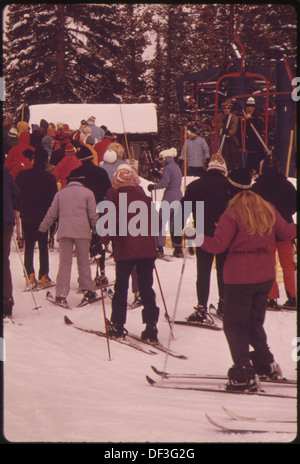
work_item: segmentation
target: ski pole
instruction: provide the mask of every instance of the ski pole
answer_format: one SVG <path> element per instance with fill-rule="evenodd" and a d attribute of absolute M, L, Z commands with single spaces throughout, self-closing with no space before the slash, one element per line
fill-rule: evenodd
<path fill-rule="evenodd" d="M 20 250 L 14 235 L 13 236 L 14 242 L 23 268 L 23 270 L 27 283 L 29 283 L 30 287 L 30 291 L 32 296 L 35 307 L 31 309 L 36 310 L 37 310 L 42 307 L 37 305 L 33 292 L 32 286 L 29 279 L 28 274 L 25 267 L 20 251 Z"/>
<path fill-rule="evenodd" d="M 103 314 L 105 326 L 106 337 L 107 343 L 108 355 L 109 361 L 111 360 L 110 347 L 108 333 L 108 328 L 106 314 L 105 308 L 104 297 L 103 288 L 101 278 L 101 272 L 99 276 L 99 281 L 101 296 L 102 302 Z M 100 266 L 100 262 L 99 257 L 96 258 L 97 266 L 97 272 Z"/>
<path fill-rule="evenodd" d="M 225 140 L 226 134 L 224 134 L 218 150 L 218 153 L 222 154 L 222 152 Z M 228 129 L 231 119 L 232 115 L 232 113 L 230 113 L 228 117 L 226 125 L 226 129 Z"/>
<path fill-rule="evenodd" d="M 183 251 L 184 256 L 181 270 L 179 282 L 177 290 L 176 298 L 175 303 L 173 314 L 172 325 L 173 327 L 174 322 L 176 319 L 176 315 L 181 287 L 183 278 L 188 250 L 186 247 Z M 168 353 L 166 353 L 165 362 L 163 372 L 166 372 L 166 366 L 168 357 Z M 168 341 L 168 346 L 167 344 L 168 349 L 170 348 L 171 338 L 172 331 L 170 331 L 170 333 Z"/>
<path fill-rule="evenodd" d="M 252 129 L 256 135 L 263 146 L 268 156 L 269 155 L 271 154 L 271 150 L 269 150 L 269 149 L 263 140 L 261 136 L 253 124 L 250 121 L 250 125 Z M 244 116 L 246 116 L 246 114 L 244 110 L 243 111 Z"/>
<path fill-rule="evenodd" d="M 167 319 L 170 329 L 173 340 L 174 338 L 174 336 L 172 330 L 172 326 L 169 314 L 168 313 L 165 300 L 162 289 L 160 281 L 157 270 L 156 266 L 154 263 L 154 267 L 157 280 L 159 286 L 160 292 L 162 299 L 165 311 L 165 318 Z"/>

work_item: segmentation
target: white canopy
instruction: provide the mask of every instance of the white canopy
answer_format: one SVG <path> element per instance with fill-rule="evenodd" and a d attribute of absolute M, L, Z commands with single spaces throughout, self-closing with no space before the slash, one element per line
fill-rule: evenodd
<path fill-rule="evenodd" d="M 86 120 L 93 115 L 96 119 L 95 124 L 98 126 L 105 125 L 112 133 L 121 134 L 125 132 L 133 134 L 144 133 L 157 133 L 157 122 L 156 105 L 151 103 L 143 104 L 58 104 L 49 104 L 33 105 L 29 107 L 30 113 L 30 124 L 40 124 L 40 120 L 44 119 L 48 122 L 68 124 L 71 130 L 77 130 L 80 126 L 81 120 Z"/>

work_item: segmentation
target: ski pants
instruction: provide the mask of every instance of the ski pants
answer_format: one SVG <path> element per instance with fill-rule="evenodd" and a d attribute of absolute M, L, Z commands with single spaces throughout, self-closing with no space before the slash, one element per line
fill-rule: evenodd
<path fill-rule="evenodd" d="M 210 285 L 211 271 L 213 263 L 214 256 L 216 257 L 216 261 L 217 279 L 219 296 L 220 300 L 224 298 L 223 268 L 228 252 L 226 251 L 216 255 L 203 250 L 199 247 L 196 247 L 197 267 L 197 274 L 196 287 L 198 303 L 199 304 L 205 307 L 207 307 L 210 290 Z"/>
<path fill-rule="evenodd" d="M 82 238 L 74 238 L 64 237 L 59 239 L 59 268 L 56 281 L 56 297 L 67 297 L 70 290 L 71 272 L 72 268 L 73 250 L 74 244 L 77 256 L 78 278 L 78 282 L 80 290 L 89 290 L 95 292 L 95 284 L 92 278 L 89 257 L 90 240 Z"/>
<path fill-rule="evenodd" d="M 274 254 L 278 253 L 279 260 L 283 273 L 283 277 L 286 294 L 288 298 L 296 298 L 295 268 L 293 256 L 293 245 L 292 241 L 282 241 L 274 243 L 270 248 Z M 279 290 L 278 285 L 275 278 L 271 290 L 269 294 L 269 299 L 275 299 L 279 298 Z"/>
<path fill-rule="evenodd" d="M 268 294 L 272 286 L 273 280 L 260 283 L 239 285 L 229 284 L 225 284 L 224 316 L 223 321 L 223 328 L 230 350 L 233 361 L 235 365 L 247 365 L 250 361 L 250 354 L 249 350 L 250 344 L 254 349 L 255 353 L 261 364 L 270 364 L 275 360 L 267 344 L 267 337 L 263 326 L 265 318 Z"/>
<path fill-rule="evenodd" d="M 112 305 L 111 322 L 117 324 L 124 325 L 126 321 L 127 309 L 127 301 L 129 282 L 129 278 L 135 265 L 136 267 L 137 277 L 140 294 L 143 306 L 142 315 L 142 323 L 154 323 L 158 321 L 159 309 L 156 305 L 156 296 L 153 288 L 153 273 L 155 260 L 151 258 L 145 258 L 143 259 L 137 259 L 116 261 L 116 280 L 114 288 L 114 295 L 112 301 Z"/>
<path fill-rule="evenodd" d="M 49 265 L 48 242 L 48 232 L 38 232 L 40 222 L 34 223 L 22 221 L 22 225 L 24 236 L 25 243 L 24 262 L 25 268 L 28 275 L 35 273 L 34 266 L 34 248 L 36 241 L 38 242 L 39 254 L 39 271 L 38 276 L 39 280 L 43 275 L 48 275 L 49 271 Z"/>

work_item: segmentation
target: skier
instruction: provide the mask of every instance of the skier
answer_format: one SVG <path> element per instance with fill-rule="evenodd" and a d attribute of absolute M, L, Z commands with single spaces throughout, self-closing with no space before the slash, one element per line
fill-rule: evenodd
<path fill-rule="evenodd" d="M 112 184 L 113 180 L 113 176 L 117 170 L 118 166 L 124 163 L 124 161 L 119 158 L 118 158 L 117 154 L 114 150 L 110 149 L 106 150 L 103 156 L 103 161 L 98 165 L 107 172 L 109 179 Z"/>
<path fill-rule="evenodd" d="M 170 148 L 159 153 L 159 161 L 163 168 L 161 178 L 157 184 L 149 184 L 147 188 L 151 193 L 154 190 L 165 189 L 162 199 L 162 202 L 166 202 L 170 204 L 174 201 L 180 201 L 183 195 L 181 190 L 182 180 L 182 175 L 180 169 L 173 159 L 177 156 L 177 152 L 176 148 Z M 172 245 L 174 249 L 173 256 L 178 257 L 183 257 L 182 248 L 182 244 L 180 240 L 175 241 L 173 240 L 174 234 L 174 216 L 177 212 L 173 209 L 170 213 L 170 232 L 172 241 Z M 160 233 L 157 238 L 157 247 L 158 257 L 164 257 L 164 252 L 163 248 L 165 245 L 165 230 L 166 224 L 162 223 L 161 226 Z M 162 215 L 160 209 L 160 221 L 162 221 Z"/>
<path fill-rule="evenodd" d="M 116 338 L 125 336 L 127 332 L 123 325 L 126 323 L 127 301 L 129 278 L 134 266 L 136 266 L 137 275 L 140 294 L 143 305 L 142 316 L 142 320 L 146 325 L 145 329 L 140 336 L 145 340 L 153 342 L 157 342 L 157 323 L 159 315 L 159 309 L 156 304 L 155 293 L 153 289 L 153 274 L 156 252 L 155 237 L 151 235 L 151 200 L 140 186 L 140 180 L 134 168 L 126 164 L 122 164 L 118 169 L 114 176 L 112 187 L 107 193 L 106 199 L 112 201 L 116 209 L 116 236 L 110 236 L 102 237 L 102 242 L 105 244 L 112 240 L 114 249 L 114 258 L 116 265 L 116 280 L 114 288 L 114 294 L 112 302 L 111 324 L 109 328 L 109 335 Z M 120 213 L 120 194 L 126 194 L 127 223 L 121 225 L 123 226 L 129 223 L 134 214 L 128 212 L 132 203 L 138 201 L 143 203 L 147 207 L 148 215 L 148 234 L 131 235 L 129 231 L 126 235 L 120 235 L 119 230 L 120 223 L 118 220 Z"/>
<path fill-rule="evenodd" d="M 255 373 L 272 379 L 281 378 L 281 371 L 268 347 L 266 334 L 263 327 L 266 310 L 267 297 L 273 283 L 274 275 L 274 255 L 269 248 L 274 242 L 276 237 L 285 240 L 292 240 L 296 235 L 296 224 L 288 224 L 271 204 L 249 189 L 241 192 L 231 199 L 226 210 L 220 218 L 213 237 L 205 236 L 201 249 L 218 254 L 230 249 L 224 265 L 224 275 L 225 291 L 223 327 L 229 346 L 234 365 L 228 371 L 228 389 L 240 390 L 247 389 L 255 391 L 257 387 L 255 379 Z M 253 347 L 255 351 L 249 352 L 249 344 Z"/>
<path fill-rule="evenodd" d="M 54 221 L 58 219 L 57 240 L 59 244 L 59 268 L 56 281 L 56 293 L 55 302 L 59 305 L 64 306 L 68 306 L 67 297 L 70 291 L 70 285 L 73 250 L 75 244 L 79 277 L 78 281 L 80 289 L 83 291 L 83 301 L 93 301 L 97 296 L 94 282 L 91 276 L 91 271 L 89 257 L 89 252 L 91 237 L 91 233 L 96 236 L 96 225 L 98 218 L 96 211 L 96 204 L 94 194 L 87 188 L 82 183 L 73 181 L 68 183 L 65 188 L 57 192 L 47 213 L 39 227 L 39 232 L 45 232 L 50 228 Z"/>
<path fill-rule="evenodd" d="M 251 97 L 246 100 L 246 110 L 240 120 L 240 127 L 239 132 L 240 144 L 246 157 L 246 160 L 243 160 L 245 169 L 246 168 L 254 173 L 258 173 L 260 161 L 264 158 L 264 150 L 262 145 L 259 139 L 253 129 L 252 126 L 261 134 L 264 126 L 264 121 L 261 115 L 258 115 L 255 110 L 256 104 L 255 98 Z"/>
<path fill-rule="evenodd" d="M 103 160 L 104 153 L 106 152 L 108 145 L 114 141 L 114 137 L 109 130 L 106 130 L 105 133 L 104 137 L 102 141 L 97 143 L 94 145 L 94 149 L 96 150 L 98 158 L 98 165 L 100 165 L 100 164 Z"/>
<path fill-rule="evenodd" d="M 67 183 L 74 181 L 79 181 L 93 192 L 96 204 L 102 201 L 107 191 L 111 187 L 111 183 L 105 170 L 100 167 L 95 165 L 93 161 L 93 154 L 89 148 L 83 145 L 77 150 L 76 155 L 80 163 L 79 167 L 71 171 L 68 176 Z M 93 244 L 93 249 L 96 254 L 91 253 L 91 258 L 95 257 L 99 251 L 101 255 L 100 260 L 100 267 L 102 284 L 107 284 L 108 280 L 105 274 L 105 251 L 99 240 L 98 247 L 97 245 L 95 236 Z M 99 279 L 96 277 L 95 282 L 98 287 L 99 284 Z"/>
<path fill-rule="evenodd" d="M 7 317 L 12 318 L 12 309 L 14 304 L 13 295 L 13 289 L 9 258 L 10 252 L 11 240 L 15 223 L 14 209 L 15 209 L 14 205 L 18 199 L 20 193 L 20 189 L 13 179 L 7 167 L 3 166 L 2 170 L 3 172 L 3 256 L 3 306 L 3 318 Z"/>
<path fill-rule="evenodd" d="M 213 236 L 215 228 L 219 218 L 226 208 L 229 199 L 228 184 L 226 179 L 227 173 L 227 168 L 224 158 L 219 154 L 214 154 L 211 158 L 206 172 L 201 178 L 194 181 L 188 185 L 184 196 L 181 201 L 183 211 L 185 201 L 191 201 L 194 221 L 197 228 L 196 217 L 196 202 L 200 201 L 204 201 L 204 233 L 208 236 Z M 210 278 L 212 266 L 214 258 L 214 254 L 197 246 L 196 251 L 197 281 L 196 280 L 197 304 L 194 311 L 186 320 L 193 322 L 207 322 L 209 318 L 207 311 L 207 307 L 210 288 Z M 216 264 L 219 296 L 218 311 L 222 312 L 224 296 L 224 286 L 222 274 L 224 262 L 227 254 L 226 250 L 222 253 L 215 256 Z"/>
<path fill-rule="evenodd" d="M 261 162 L 260 169 L 260 175 L 253 185 L 252 190 L 274 205 L 283 218 L 289 223 L 293 223 L 293 216 L 297 210 L 297 191 L 293 185 L 284 175 L 280 173 L 279 164 L 278 160 L 273 156 L 268 156 Z M 295 266 L 293 256 L 293 242 L 290 240 L 280 240 L 276 238 L 276 242 L 271 246 L 275 257 L 277 251 L 281 267 L 282 267 L 285 291 L 288 299 L 283 305 L 284 308 L 296 310 L 296 295 Z M 272 288 L 269 294 L 268 308 L 275 310 L 279 308 L 277 302 L 279 295 L 279 289 L 275 278 Z"/>
<path fill-rule="evenodd" d="M 81 166 L 82 162 L 78 159 L 76 150 L 72 143 L 70 143 L 65 146 L 65 154 L 63 158 L 58 163 L 53 171 L 53 175 L 55 176 L 56 180 L 60 185 L 61 190 L 66 186 L 68 177 L 71 171 Z"/>
<path fill-rule="evenodd" d="M 95 125 L 96 120 L 95 116 L 90 116 L 87 120 L 88 126 L 87 126 L 91 131 L 91 133 L 94 137 L 96 141 L 96 143 L 102 141 L 104 137 L 105 132 L 102 128 Z"/>
<path fill-rule="evenodd" d="M 180 166 L 183 171 L 184 160 L 186 155 L 187 161 L 187 175 L 201 177 L 205 171 L 204 170 L 207 165 L 208 160 L 210 156 L 210 152 L 209 147 L 205 139 L 197 135 L 196 128 L 191 126 L 187 131 L 187 139 L 185 144 L 183 145 L 179 159 Z"/>
<path fill-rule="evenodd" d="M 238 148 L 239 144 L 237 136 L 238 124 L 238 117 L 231 112 L 232 104 L 230 100 L 226 100 L 226 101 L 222 103 L 222 113 L 217 114 L 216 128 L 218 132 L 219 136 L 219 145 L 225 135 L 224 144 L 222 148 L 221 153 L 225 160 L 228 170 L 229 171 L 238 167 Z M 231 118 L 227 128 L 228 119 Z"/>
<path fill-rule="evenodd" d="M 34 163 L 32 168 L 21 171 L 16 178 L 16 182 L 20 189 L 21 193 L 18 203 L 18 208 L 20 215 L 25 242 L 24 265 L 30 282 L 26 281 L 26 285 L 33 288 L 38 287 L 47 287 L 52 283 L 49 274 L 48 234 L 38 234 L 39 226 L 47 211 L 50 206 L 57 191 L 57 186 L 55 177 L 50 173 L 45 170 L 48 162 L 48 154 L 42 146 L 37 146 L 34 156 Z M 39 265 L 38 282 L 36 279 L 34 268 L 34 248 L 36 241 L 38 241 L 39 253 Z"/>

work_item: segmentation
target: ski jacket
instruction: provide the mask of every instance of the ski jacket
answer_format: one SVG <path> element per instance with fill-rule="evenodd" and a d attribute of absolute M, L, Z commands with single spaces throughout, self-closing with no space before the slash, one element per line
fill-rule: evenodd
<path fill-rule="evenodd" d="M 115 219 L 116 223 L 116 235 L 103 237 L 101 238 L 102 243 L 107 244 L 112 240 L 114 252 L 114 261 L 150 258 L 157 258 L 155 236 L 151 234 L 151 201 L 150 197 L 146 195 L 141 186 L 132 187 L 127 186 L 116 189 L 112 188 L 108 190 L 105 200 L 109 200 L 115 205 L 116 211 L 116 215 Z M 143 219 L 147 221 L 147 230 L 145 235 L 139 234 L 141 235 L 133 236 L 129 230 L 128 225 L 134 216 L 140 213 L 129 213 L 128 209 L 133 202 L 139 201 L 145 204 L 145 207 L 147 211 L 147 218 L 143 217 Z M 124 222 L 121 224 L 124 219 L 126 223 L 127 233 L 121 236 L 120 233 L 120 226 L 124 227 Z M 126 194 L 126 205 L 124 209 L 123 201 L 120 198 L 120 194 Z M 120 212 L 125 214 L 123 220 L 120 214 Z M 126 216 L 125 209 L 127 212 L 127 219 Z"/>
<path fill-rule="evenodd" d="M 98 166 L 94 165 L 93 161 L 89 160 L 84 160 L 78 168 L 72 170 L 68 176 L 67 183 L 74 181 L 78 181 L 88 188 L 94 193 L 96 204 L 103 200 L 107 191 L 111 187 L 111 183 L 109 179 L 108 175 L 105 170 Z"/>
<path fill-rule="evenodd" d="M 186 139 L 186 145 L 184 144 L 182 148 L 181 154 L 179 158 L 180 160 L 184 160 L 185 152 L 187 157 L 187 167 L 204 167 L 204 158 L 208 159 L 210 156 L 210 152 L 209 147 L 206 141 L 201 137 L 197 136 L 193 139 Z"/>
<path fill-rule="evenodd" d="M 33 168 L 21 171 L 16 178 L 16 182 L 20 189 L 21 193 L 19 199 L 17 208 L 20 212 L 20 216 L 23 221 L 34 223 L 40 223 L 46 214 L 50 206 L 57 191 L 57 186 L 55 177 L 50 173 L 45 170 L 33 167 Z"/>
<path fill-rule="evenodd" d="M 113 141 L 111 137 L 104 137 L 104 139 L 100 142 L 96 143 L 94 146 L 95 151 L 97 152 L 98 158 L 98 165 L 103 161 L 103 157 L 106 150 L 109 144 Z"/>
<path fill-rule="evenodd" d="M 228 129 L 229 133 L 229 137 L 234 141 L 237 146 L 239 146 L 239 142 L 237 134 L 238 132 L 238 125 L 239 121 L 237 116 L 236 115 L 232 113 Z M 223 113 L 219 113 L 217 116 L 216 121 L 216 126 L 219 136 L 219 143 L 220 143 L 223 137 L 223 131 L 226 127 L 227 121 L 227 117 Z"/>
<path fill-rule="evenodd" d="M 293 222 L 293 216 L 297 210 L 297 193 L 294 186 L 283 174 L 274 171 L 265 173 L 258 177 L 254 184 L 252 186 L 252 191 L 260 195 L 265 200 L 273 204 L 284 219 L 289 223 Z"/>
<path fill-rule="evenodd" d="M 54 177 L 55 175 L 56 181 L 61 183 L 61 188 L 65 187 L 67 183 L 67 178 L 72 170 L 82 165 L 81 161 L 78 158 L 75 153 L 73 154 L 69 154 L 64 156 L 61 161 L 57 164 L 53 172 Z"/>
<path fill-rule="evenodd" d="M 181 188 L 182 184 L 182 174 L 180 169 L 173 158 L 167 158 L 162 172 L 161 178 L 158 183 L 154 185 L 153 190 L 165 189 L 162 200 L 170 202 L 177 200 L 181 200 L 182 196 L 183 196 Z"/>
<path fill-rule="evenodd" d="M 23 152 L 27 149 L 29 149 L 34 152 L 35 148 L 30 145 L 30 136 L 29 132 L 21 132 L 18 140 L 18 144 L 13 147 L 9 150 L 6 158 L 4 164 L 8 168 L 14 180 L 18 173 L 22 170 L 31 168 L 32 164 L 30 160 L 24 156 Z"/>
<path fill-rule="evenodd" d="M 15 205 L 20 194 L 20 190 L 18 186 L 13 179 L 7 167 L 3 166 L 3 191 L 2 189 L 3 195 L 3 224 L 15 224 L 15 217 L 14 215 Z"/>
<path fill-rule="evenodd" d="M 196 201 L 204 201 L 204 234 L 208 236 L 213 236 L 217 223 L 221 215 L 226 209 L 229 198 L 229 192 L 226 177 L 219 171 L 215 169 L 207 170 L 202 177 L 192 182 L 187 186 L 185 194 L 181 201 L 183 210 L 185 201 L 192 201 L 193 218 L 196 223 Z"/>
<path fill-rule="evenodd" d="M 224 265 L 223 274 L 223 279 L 225 284 L 250 284 L 264 282 L 275 278 L 275 261 L 274 254 L 269 248 L 275 241 L 275 236 L 279 237 L 283 240 L 288 240 L 293 239 L 296 235 L 296 228 L 295 224 L 288 224 L 282 217 L 275 208 L 276 221 L 271 234 L 261 236 L 257 234 L 252 235 L 248 234 L 245 227 L 235 209 L 233 208 L 225 211 L 220 218 L 213 237 L 205 236 L 201 248 L 211 253 L 217 254 L 229 249 L 229 252 Z"/>
<path fill-rule="evenodd" d="M 65 188 L 57 192 L 50 207 L 39 228 L 40 232 L 46 232 L 58 217 L 57 241 L 64 237 L 75 238 L 91 239 L 91 232 L 96 234 L 96 225 L 98 218 L 96 211 L 96 205 L 93 193 L 79 182 L 70 182 Z"/>

